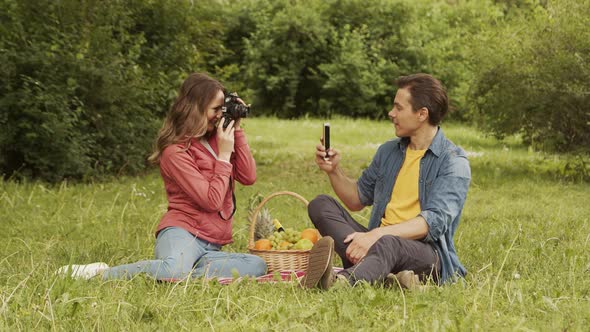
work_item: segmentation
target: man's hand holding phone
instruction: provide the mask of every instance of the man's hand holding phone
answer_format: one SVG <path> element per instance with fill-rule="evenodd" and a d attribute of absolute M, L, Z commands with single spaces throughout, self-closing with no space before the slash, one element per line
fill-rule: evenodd
<path fill-rule="evenodd" d="M 330 133 L 330 124 L 325 122 L 323 129 L 323 134 L 320 139 L 320 143 L 316 147 L 316 163 L 320 169 L 328 173 L 333 172 L 336 168 L 340 160 L 340 155 L 338 150 L 331 148 Z"/>

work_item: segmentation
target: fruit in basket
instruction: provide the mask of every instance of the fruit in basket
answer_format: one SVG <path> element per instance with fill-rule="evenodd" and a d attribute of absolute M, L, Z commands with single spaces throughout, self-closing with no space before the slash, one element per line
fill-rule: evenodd
<path fill-rule="evenodd" d="M 290 242 L 286 241 L 282 241 L 277 248 L 279 250 L 289 250 L 294 245 Z"/>
<path fill-rule="evenodd" d="M 267 238 L 273 234 L 275 227 L 274 229 L 273 219 L 268 208 L 263 207 L 258 214 L 256 220 L 254 235 L 255 240 L 263 239 Z"/>
<path fill-rule="evenodd" d="M 306 229 L 301 232 L 291 228 L 284 228 L 284 231 L 275 231 L 268 239 L 271 245 L 271 250 L 310 250 L 320 237 L 318 230 L 314 228 L 310 228 Z"/>
<path fill-rule="evenodd" d="M 268 238 L 271 242 L 272 248 L 274 250 L 278 249 L 279 244 L 283 241 L 283 238 L 281 233 L 276 232 Z"/>
<path fill-rule="evenodd" d="M 286 228 L 284 233 L 284 239 L 289 242 L 292 243 L 296 243 L 301 237 L 301 232 L 298 231 L 293 229 L 294 228 Z"/>
<path fill-rule="evenodd" d="M 310 240 L 314 245 L 319 239 L 319 232 L 314 228 L 310 228 L 303 230 L 300 235 L 301 239 L 306 239 Z"/>
<path fill-rule="evenodd" d="M 268 250 L 272 249 L 272 245 L 270 240 L 268 239 L 260 239 L 255 242 L 254 248 L 258 250 Z"/>
<path fill-rule="evenodd" d="M 303 238 L 293 245 L 292 249 L 297 250 L 308 250 L 312 248 L 314 244 L 312 241 L 306 238 Z"/>
<path fill-rule="evenodd" d="M 272 244 L 273 249 L 284 250 L 285 245 L 281 246 L 281 242 L 288 242 L 291 244 L 295 243 L 301 238 L 300 235 L 301 233 L 291 228 L 287 228 L 283 231 L 275 231 L 269 238 Z"/>

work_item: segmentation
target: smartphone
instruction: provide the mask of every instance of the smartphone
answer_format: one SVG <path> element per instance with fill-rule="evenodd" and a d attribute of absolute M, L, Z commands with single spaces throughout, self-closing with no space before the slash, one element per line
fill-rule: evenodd
<path fill-rule="evenodd" d="M 326 158 L 328 158 L 327 154 L 329 149 L 330 149 L 330 124 L 331 123 L 328 122 L 324 123 L 323 132 L 324 143 L 326 154 Z"/>

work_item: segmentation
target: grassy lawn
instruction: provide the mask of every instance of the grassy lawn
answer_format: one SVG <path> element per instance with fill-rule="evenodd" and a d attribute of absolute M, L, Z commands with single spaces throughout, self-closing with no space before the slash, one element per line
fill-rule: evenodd
<path fill-rule="evenodd" d="M 469 152 L 473 178 L 462 220 L 455 239 L 459 255 L 469 272 L 464 282 L 414 293 L 365 285 L 346 290 L 306 291 L 291 283 L 275 284 L 258 284 L 249 281 L 225 286 L 201 280 L 166 285 L 141 276 L 130 281 L 84 281 L 58 278 L 52 273 L 64 264 L 106 261 L 110 266 L 152 258 L 154 241 L 153 232 L 166 206 L 162 183 L 156 169 L 140 177 L 127 177 L 104 183 L 47 185 L 40 183 L 0 182 L 0 330 L 209 330 L 318 330 L 345 328 L 351 330 L 585 330 L 590 326 L 590 186 L 562 179 L 563 161 L 561 157 L 529 151 L 514 138 L 502 142 L 483 136 L 472 128 L 456 125 L 444 125 L 446 135 Z M 234 243 L 224 249 L 230 251 L 246 251 L 248 236 L 248 207 L 253 197 L 283 190 L 298 192 L 309 200 L 321 193 L 333 194 L 326 176 L 318 170 L 313 161 L 314 148 L 321 134 L 322 120 L 287 121 L 255 118 L 247 120 L 246 129 L 258 166 L 258 183 L 249 187 L 237 186 L 238 209 L 234 225 Z M 393 137 L 393 128 L 385 121 L 334 119 L 332 123 L 332 146 L 343 151 L 342 165 L 349 176 L 356 177 L 369 162 L 379 144 Z M 266 204 L 284 226 L 301 229 L 310 224 L 303 203 L 286 196 L 280 196 Z M 353 215 L 366 225 L 370 208 Z"/>

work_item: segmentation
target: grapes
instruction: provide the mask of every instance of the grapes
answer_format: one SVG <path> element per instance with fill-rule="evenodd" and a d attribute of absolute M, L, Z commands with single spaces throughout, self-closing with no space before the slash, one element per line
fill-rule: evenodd
<path fill-rule="evenodd" d="M 279 248 L 283 242 L 288 242 L 292 244 L 296 243 L 301 237 L 301 232 L 298 231 L 291 228 L 286 228 L 284 232 L 275 231 L 268 239 L 270 240 L 272 245 L 272 249 L 275 250 L 279 249 Z M 280 249 L 286 249 L 285 247 Z"/>

